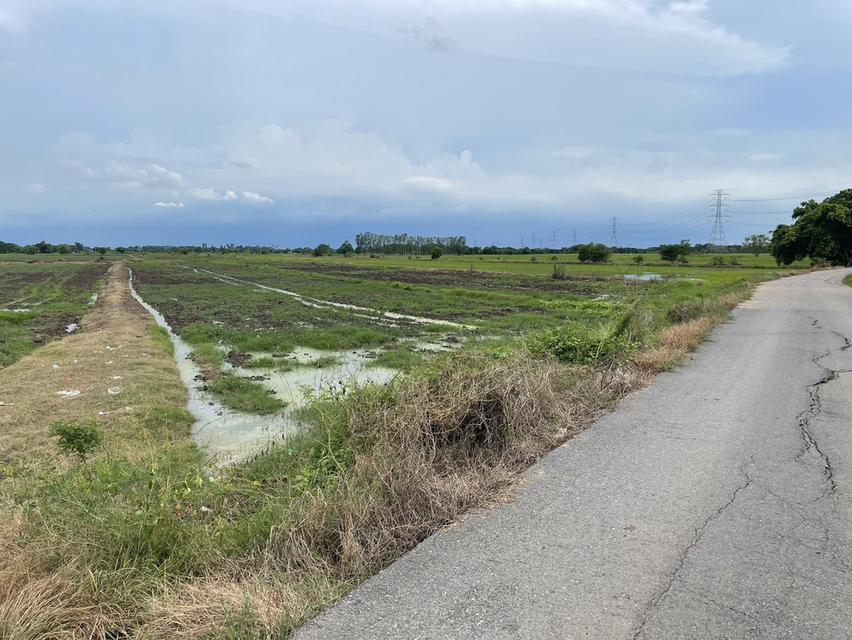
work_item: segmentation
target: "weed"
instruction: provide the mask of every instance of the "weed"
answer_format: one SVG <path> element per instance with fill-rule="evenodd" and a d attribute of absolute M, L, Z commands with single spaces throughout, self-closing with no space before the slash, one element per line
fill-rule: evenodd
<path fill-rule="evenodd" d="M 63 453 L 76 456 L 82 462 L 102 444 L 103 437 L 97 425 L 89 423 L 88 424 L 78 423 L 56 422 L 51 427 L 50 433 L 58 439 L 58 446 Z"/>
<path fill-rule="evenodd" d="M 231 373 L 221 373 L 208 382 L 208 389 L 219 396 L 224 404 L 230 408 L 240 411 L 264 415 L 276 413 L 284 407 L 284 403 L 273 395 L 265 388 L 256 382 L 243 378 Z"/>

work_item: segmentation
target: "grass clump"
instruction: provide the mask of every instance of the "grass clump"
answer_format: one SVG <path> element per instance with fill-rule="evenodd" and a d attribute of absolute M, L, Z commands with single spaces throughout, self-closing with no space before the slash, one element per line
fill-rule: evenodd
<path fill-rule="evenodd" d="M 393 369 L 399 371 L 410 371 L 416 366 L 424 361 L 423 355 L 406 348 L 400 348 L 382 352 L 368 363 L 367 367 L 381 367 Z"/>
<path fill-rule="evenodd" d="M 174 345 L 168 332 L 165 328 L 158 325 L 152 325 L 149 326 L 149 333 L 154 342 L 170 355 L 174 355 Z"/>
<path fill-rule="evenodd" d="M 579 325 L 565 325 L 563 327 L 535 335 L 529 343 L 533 353 L 552 356 L 563 362 L 571 364 L 588 365 L 615 361 L 620 359 L 634 347 L 624 333 L 606 326 L 595 328 Z"/>
<path fill-rule="evenodd" d="M 273 414 L 283 409 L 284 403 L 255 381 L 240 377 L 231 373 L 221 373 L 208 382 L 208 389 L 219 396 L 225 406 L 236 410 L 264 415 Z"/>

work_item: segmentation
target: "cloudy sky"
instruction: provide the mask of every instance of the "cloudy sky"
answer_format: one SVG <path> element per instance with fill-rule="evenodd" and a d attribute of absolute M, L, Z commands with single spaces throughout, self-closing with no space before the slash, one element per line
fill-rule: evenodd
<path fill-rule="evenodd" d="M 21 242 L 46 240 L 112 244 L 230 242 L 290 246 L 342 241 L 360 231 L 466 234 L 472 243 L 559 245 L 610 238 L 610 217 L 618 217 L 618 243 L 642 246 L 681 239 L 708 241 L 710 192 L 720 187 L 730 194 L 727 232 L 732 242 L 786 220 L 795 202 L 852 186 L 852 4 L 847 0 L 691 0 L 171 0 L 0 0 L 0 239 Z"/>

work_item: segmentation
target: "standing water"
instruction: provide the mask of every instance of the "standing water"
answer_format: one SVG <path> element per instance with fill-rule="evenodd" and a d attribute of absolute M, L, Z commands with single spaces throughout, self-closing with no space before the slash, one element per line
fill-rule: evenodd
<path fill-rule="evenodd" d="M 130 270 L 130 291 L 133 298 L 142 305 L 167 332 L 174 346 L 174 356 L 182 380 L 189 393 L 188 408 L 196 420 L 192 428 L 192 437 L 196 444 L 222 463 L 235 462 L 263 449 L 268 443 L 295 431 L 297 424 L 287 413 L 271 416 L 261 416 L 234 411 L 223 406 L 207 391 L 199 368 L 191 358 L 192 348 L 174 332 L 163 316 L 140 297 L 133 285 L 133 274 Z"/>

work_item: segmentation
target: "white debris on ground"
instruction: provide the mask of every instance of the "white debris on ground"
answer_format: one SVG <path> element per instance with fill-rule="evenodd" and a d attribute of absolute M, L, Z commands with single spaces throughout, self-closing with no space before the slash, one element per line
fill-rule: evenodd
<path fill-rule="evenodd" d="M 116 376 L 112 376 L 112 380 L 122 380 L 123 378 L 123 376 L 119 375 L 114 375 Z"/>
<path fill-rule="evenodd" d="M 98 299 L 98 293 L 94 292 L 91 296 L 89 302 L 90 305 L 95 305 Z"/>
<path fill-rule="evenodd" d="M 121 388 L 117 387 L 111 387 L 107 389 L 107 393 L 110 395 L 117 395 L 121 393 Z"/>
<path fill-rule="evenodd" d="M 57 396 L 58 395 L 64 398 L 75 398 L 81 395 L 81 392 L 78 390 L 62 390 L 57 392 Z"/>
<path fill-rule="evenodd" d="M 58 363 L 54 363 L 52 366 L 53 371 L 54 370 L 58 370 L 61 368 L 59 364 Z"/>
<path fill-rule="evenodd" d="M 30 309 L 28 308 L 2 308 L 0 311 L 4 312 L 19 313 L 26 313 L 30 311 Z"/>
<path fill-rule="evenodd" d="M 66 329 L 66 333 L 71 334 L 77 331 L 80 327 L 78 323 L 74 322 L 67 325 Z"/>
<path fill-rule="evenodd" d="M 111 412 L 107 411 L 99 411 L 97 415 L 100 416 L 109 416 Z"/>

